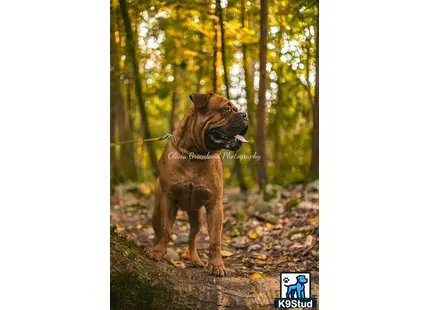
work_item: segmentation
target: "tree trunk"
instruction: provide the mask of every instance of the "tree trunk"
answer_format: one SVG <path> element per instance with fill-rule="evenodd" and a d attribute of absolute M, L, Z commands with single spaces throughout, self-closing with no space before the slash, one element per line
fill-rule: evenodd
<path fill-rule="evenodd" d="M 313 106 L 313 119 L 312 142 L 312 147 L 311 162 L 310 173 L 311 179 L 319 179 L 319 14 L 318 12 L 317 20 L 317 24 L 315 28 L 316 44 L 316 49 L 315 47 L 316 55 L 316 70 L 315 93 L 315 98 Z"/>
<path fill-rule="evenodd" d="M 202 85 L 200 83 L 203 78 L 204 75 L 205 77 L 205 69 L 206 69 L 204 65 L 203 53 L 202 53 L 198 56 L 197 57 L 197 64 L 199 67 L 199 68 L 196 73 L 197 74 L 196 93 L 200 93 L 201 91 L 201 87 Z M 199 36 L 199 46 L 203 46 L 204 44 L 204 37 L 202 33 L 200 31 Z M 200 17 L 202 22 L 203 24 L 204 22 L 203 16 Z"/>
<path fill-rule="evenodd" d="M 314 101 L 314 99 L 312 95 L 311 90 L 312 87 L 310 81 L 310 64 L 311 50 L 310 52 L 311 45 L 310 38 L 307 43 L 306 54 L 306 71 L 305 73 L 306 85 L 307 83 L 306 88 L 307 92 L 309 101 L 311 106 L 313 105 Z M 305 117 L 308 116 L 307 112 L 305 116 Z"/>
<path fill-rule="evenodd" d="M 174 131 L 176 123 L 178 117 L 179 103 L 179 81 L 178 83 L 179 77 L 179 71 L 180 69 L 178 64 L 176 64 L 176 59 L 173 65 L 174 77 L 174 84 L 175 84 L 173 93 L 172 94 L 172 106 L 170 124 L 170 134 Z M 177 48 L 175 45 L 175 55 L 177 55 Z"/>
<path fill-rule="evenodd" d="M 173 66 L 174 86 L 174 90 L 172 94 L 172 103 L 170 123 L 170 133 L 174 132 L 175 127 L 178 117 L 179 106 L 180 90 L 179 86 L 180 84 L 179 77 L 180 79 L 180 64 L 178 63 L 180 60 L 179 49 L 179 45 L 178 41 L 174 41 L 174 59 Z M 179 11 L 177 8 L 175 11 L 176 21 L 180 21 Z"/>
<path fill-rule="evenodd" d="M 282 63 L 278 63 L 276 70 L 278 87 L 277 92 L 277 97 L 276 104 L 274 108 L 275 112 L 273 123 L 273 129 L 271 135 L 273 142 L 273 160 L 274 164 L 277 167 L 281 168 L 283 164 L 283 160 L 279 157 L 282 156 L 281 147 L 281 140 L 280 130 L 281 132 L 280 124 L 281 112 L 284 107 L 284 93 L 283 86 L 280 81 L 280 77 L 282 76 Z M 285 175 L 284 169 L 277 169 L 273 178 L 276 184 L 281 184 L 282 179 Z M 278 35 L 278 42 L 280 41 L 279 39 L 280 35 Z"/>
<path fill-rule="evenodd" d="M 118 95 L 116 79 L 117 80 L 116 44 L 115 41 L 115 30 L 114 23 L 115 19 L 113 15 L 114 9 L 111 1 L 110 15 L 111 13 L 110 32 L 110 141 L 111 143 L 115 141 L 115 129 L 116 115 L 117 93 Z M 110 147 L 110 178 L 111 192 L 113 191 L 113 187 L 117 182 L 117 178 L 118 174 L 117 171 L 116 152 L 115 147 Z"/>
<path fill-rule="evenodd" d="M 218 77 L 217 66 L 218 55 L 219 35 L 219 31 L 218 26 L 219 22 L 217 18 L 215 19 L 214 20 L 214 30 L 215 34 L 214 43 L 213 62 L 213 87 L 213 92 L 217 94 L 218 89 L 218 85 L 217 81 Z M 215 13 L 216 15 L 216 10 Z"/>
<path fill-rule="evenodd" d="M 128 82 L 126 85 L 127 96 L 128 124 L 128 133 L 129 140 L 134 140 L 134 116 L 133 114 L 135 110 L 132 100 L 132 96 L 131 94 L 132 90 L 132 86 L 130 78 L 128 78 Z M 136 152 L 134 143 L 130 143 L 129 145 L 129 149 L 130 159 L 129 157 L 131 168 L 131 177 L 132 181 L 136 182 L 137 180 L 137 169 L 135 157 Z"/>
<path fill-rule="evenodd" d="M 260 190 L 263 190 L 268 181 L 267 174 L 266 154 L 265 145 L 266 128 L 265 124 L 266 114 L 266 72 L 267 50 L 267 37 L 268 15 L 268 4 L 267 0 L 261 0 L 260 21 L 260 73 L 259 96 L 257 111 L 257 129 L 256 142 L 257 152 L 261 157 L 258 167 L 258 173 L 259 177 L 258 181 Z"/>
<path fill-rule="evenodd" d="M 221 0 L 216 0 L 216 13 L 219 19 L 220 30 L 221 36 L 221 54 L 222 62 L 224 73 L 224 82 L 226 89 L 226 97 L 230 100 L 229 86 L 228 71 L 226 55 L 225 40 L 225 36 L 223 24 L 223 14 L 221 6 Z M 243 193 L 248 191 L 248 187 L 245 181 L 240 160 L 235 157 L 234 160 L 234 169 L 239 185 L 240 189 Z"/>
<path fill-rule="evenodd" d="M 223 21 L 223 14 L 221 4 L 221 0 L 216 0 L 216 14 L 218 18 L 219 24 L 221 43 L 221 55 L 222 63 L 224 74 L 223 73 L 224 82 L 226 89 L 226 97 L 230 100 L 229 93 L 228 70 L 227 65 L 225 47 L 225 37 Z"/>
<path fill-rule="evenodd" d="M 249 124 L 247 135 L 249 142 L 250 140 L 249 146 L 251 155 L 255 153 L 255 113 L 254 90 L 254 83 L 253 68 L 249 67 L 253 65 L 249 61 L 248 49 L 247 45 L 242 43 L 243 65 L 245 81 L 246 98 L 247 104 L 247 112 L 248 116 Z M 249 23 L 246 15 L 245 6 L 245 0 L 241 0 L 241 19 L 243 28 L 249 28 Z M 249 168 L 252 176 L 255 181 L 257 181 L 256 162 L 254 161 L 250 161 Z"/>
<path fill-rule="evenodd" d="M 128 85 L 125 85 L 125 97 L 120 88 L 124 89 L 124 83 L 121 84 L 119 68 L 117 74 L 118 75 L 117 79 L 119 95 L 119 98 L 117 106 L 117 119 L 118 137 L 119 141 L 128 141 L 132 140 L 133 134 L 130 121 L 130 104 L 131 104 L 128 92 Z M 125 144 L 119 146 L 120 150 L 119 154 L 120 180 L 121 182 L 125 182 L 129 180 L 133 180 L 135 172 L 134 161 L 134 144 Z M 118 16 L 115 30 L 119 32 L 119 38 L 121 38 L 120 29 L 120 16 Z M 116 54 L 119 54 L 116 51 L 120 51 L 121 41 L 118 41 L 116 44 L 115 55 Z M 115 57 L 116 64 L 120 63 L 117 55 Z"/>
<path fill-rule="evenodd" d="M 139 68 L 135 49 L 135 45 L 133 37 L 133 30 L 132 30 L 127 8 L 126 5 L 126 0 L 119 0 L 122 16 L 123 18 L 127 41 L 127 45 L 130 59 L 132 64 L 135 82 L 135 88 L 136 96 L 141 116 L 141 123 L 143 135 L 146 140 L 152 138 L 151 135 L 145 105 L 145 101 L 143 97 L 142 90 L 142 86 L 139 72 Z M 157 166 L 158 164 L 154 148 L 151 142 L 146 142 L 148 152 L 153 170 L 153 175 L 157 178 Z"/>
<path fill-rule="evenodd" d="M 207 275 L 202 268 L 186 269 L 176 268 L 164 261 L 154 262 L 146 257 L 143 250 L 131 241 L 111 231 L 110 256 L 111 261 L 110 268 L 111 273 L 110 282 L 111 295 L 110 308 L 116 310 L 153 309 L 178 309 L 182 310 L 189 309 L 273 309 L 274 298 L 280 298 L 279 275 L 260 279 L 255 279 L 232 277 L 218 278 Z"/>

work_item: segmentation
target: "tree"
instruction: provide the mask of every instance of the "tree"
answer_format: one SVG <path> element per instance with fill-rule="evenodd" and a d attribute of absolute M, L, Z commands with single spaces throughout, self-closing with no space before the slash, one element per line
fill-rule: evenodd
<path fill-rule="evenodd" d="M 258 165 L 259 187 L 261 191 L 264 188 L 268 181 L 267 172 L 266 153 L 265 138 L 266 134 L 265 133 L 266 128 L 265 124 L 266 116 L 266 74 L 267 52 L 267 38 L 268 16 L 268 0 L 261 0 L 260 23 L 260 66 L 259 70 L 260 74 L 259 93 L 259 99 L 257 109 L 257 125 L 256 146 L 257 152 L 261 157 Z"/>
<path fill-rule="evenodd" d="M 225 37 L 223 21 L 223 14 L 221 4 L 221 0 L 216 0 L 216 15 L 217 15 L 220 27 L 221 47 L 221 56 L 224 74 L 223 73 L 224 80 L 224 84 L 226 88 L 226 97 L 230 100 L 229 83 L 228 74 L 227 59 L 225 41 Z M 235 157 L 234 160 L 234 169 L 239 185 L 241 192 L 245 192 L 249 189 L 245 181 L 241 165 L 239 158 Z"/>
<path fill-rule="evenodd" d="M 152 138 L 145 106 L 145 101 L 143 97 L 142 90 L 142 86 L 140 76 L 138 63 L 135 50 L 135 45 L 133 37 L 133 30 L 132 30 L 129 16 L 126 5 L 126 0 L 119 0 L 120 4 L 121 14 L 122 14 L 127 41 L 128 53 L 131 60 L 135 82 L 135 90 L 139 108 L 141 116 L 141 123 L 143 135 L 146 140 Z M 155 151 L 151 142 L 147 142 L 147 147 L 153 171 L 153 175 L 156 177 L 158 175 L 157 170 L 158 161 L 156 156 Z"/>
<path fill-rule="evenodd" d="M 249 128 L 245 138 L 251 142 L 240 149 L 240 154 L 257 154 L 263 157 L 259 161 L 251 160 L 240 171 L 236 161 L 223 161 L 227 175 L 230 171 L 238 177 L 226 180 L 226 186 L 243 186 L 242 177 L 250 188 L 256 183 L 262 188 L 267 183 L 276 183 L 284 186 L 292 182 L 302 182 L 318 177 L 318 144 L 319 78 L 314 77 L 319 70 L 317 60 L 318 0 L 272 1 L 265 11 L 267 1 L 259 2 L 234 0 L 221 7 L 226 2 L 214 1 L 210 9 L 205 2 L 188 2 L 121 1 L 127 5 L 128 21 L 133 28 L 131 45 L 126 23 L 119 9 L 115 20 L 116 56 L 116 76 L 121 77 L 118 95 L 122 95 L 122 105 L 113 97 L 111 141 L 158 137 L 169 132 L 189 107 L 185 102 L 184 92 L 210 92 L 223 93 L 247 110 L 249 117 Z M 111 150 L 112 157 L 111 168 L 113 175 L 116 167 L 118 171 L 117 176 L 124 175 L 123 180 L 135 179 L 133 160 L 138 167 L 138 181 L 154 182 L 152 172 L 165 143 L 160 142 L 120 146 Z M 122 181 L 114 177 L 114 183 Z"/>
<path fill-rule="evenodd" d="M 118 98 L 119 91 L 118 86 L 118 77 L 117 68 L 116 53 L 115 32 L 115 28 L 114 24 L 115 20 L 114 15 L 114 9 L 111 1 L 110 12 L 111 17 L 110 22 L 110 141 L 113 142 L 115 141 L 115 132 L 116 110 L 116 106 Z M 117 169 L 117 164 L 116 159 L 115 148 L 111 147 L 110 150 L 110 175 L 111 193 L 113 190 L 114 183 L 118 183 L 116 179 L 118 174 Z"/>
<path fill-rule="evenodd" d="M 253 82 L 254 75 L 252 63 L 249 58 L 248 47 L 248 43 L 244 42 L 242 44 L 242 58 L 244 74 L 246 95 L 247 109 L 249 124 L 247 135 L 250 142 L 250 153 L 254 155 L 255 149 L 255 117 L 254 86 L 254 80 Z M 241 15 L 242 31 L 244 32 L 245 29 L 249 28 L 249 23 L 248 19 L 246 15 L 246 4 L 245 0 L 241 0 Z M 256 166 L 254 161 L 251 161 L 249 167 L 254 180 L 257 180 Z M 245 41 L 244 37 L 241 41 Z M 243 35 L 245 36 L 245 32 Z"/>
<path fill-rule="evenodd" d="M 315 97 L 313 107 L 313 119 L 312 142 L 312 146 L 310 174 L 312 179 L 319 179 L 319 59 L 318 55 L 319 47 L 319 14 L 316 18 L 317 22 L 315 29 L 316 45 L 316 70 L 315 93 Z"/>
<path fill-rule="evenodd" d="M 218 13 L 217 15 L 218 10 L 217 8 L 218 4 L 216 4 L 215 14 L 216 18 L 215 18 L 213 23 L 215 36 L 214 35 L 213 56 L 213 73 L 212 84 L 213 82 L 212 91 L 215 93 L 219 92 L 218 91 L 218 69 L 217 71 L 218 65 L 218 48 L 220 44 L 219 25 L 219 20 Z"/>
<path fill-rule="evenodd" d="M 216 279 L 211 279 L 202 268 L 187 269 L 176 268 L 163 262 L 155 262 L 146 257 L 144 251 L 135 244 L 115 232 L 111 232 L 110 254 L 111 264 L 110 290 L 111 294 L 111 309 L 119 310 L 148 309 L 219 309 L 219 307 L 231 309 L 254 308 L 264 309 L 273 307 L 273 299 L 279 295 L 279 275 L 256 280 L 247 278 L 228 277 Z"/>
<path fill-rule="evenodd" d="M 179 80 L 180 76 L 180 67 L 178 57 L 179 59 L 179 40 L 176 40 L 174 44 L 174 50 L 173 73 L 175 86 L 172 95 L 172 106 L 170 124 L 170 133 L 174 132 L 175 127 L 178 117 L 179 102 L 180 92 L 180 86 L 179 88 L 180 82 Z M 179 20 L 180 18 L 179 14 L 179 10 L 177 7 L 175 11 L 176 15 L 176 19 Z"/>

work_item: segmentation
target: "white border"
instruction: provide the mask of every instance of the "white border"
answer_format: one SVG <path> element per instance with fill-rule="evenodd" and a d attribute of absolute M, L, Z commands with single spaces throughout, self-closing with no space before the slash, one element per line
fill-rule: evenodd
<path fill-rule="evenodd" d="M 330 1 L 321 1 L 320 62 L 321 66 L 320 149 L 321 180 L 320 205 L 320 304 L 322 310 L 389 309 L 420 309 L 427 304 L 430 253 L 427 248 L 429 232 L 429 211 L 428 193 L 430 170 L 429 136 L 430 132 L 430 102 L 428 93 L 430 65 L 428 2 L 424 1 Z M 399 273 L 408 274 L 411 280 L 410 295 L 404 284 L 399 283 Z"/>
<path fill-rule="evenodd" d="M 0 263 L 1 309 L 109 309 L 109 3 L 104 1 L 78 1 L 69 2 L 59 1 L 3 1 L 0 12 L 0 24 L 2 31 L 0 55 L 0 129 L 2 149 L 0 153 L 1 222 L 0 227 L 1 248 Z"/>

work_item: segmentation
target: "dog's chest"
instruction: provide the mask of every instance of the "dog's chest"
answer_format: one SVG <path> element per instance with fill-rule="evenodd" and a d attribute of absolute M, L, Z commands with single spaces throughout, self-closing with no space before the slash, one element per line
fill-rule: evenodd
<path fill-rule="evenodd" d="M 168 194 L 169 196 L 177 201 L 179 208 L 186 211 L 199 209 L 203 205 L 204 205 L 210 200 L 211 196 L 211 192 L 205 185 L 197 184 L 190 182 L 186 182 L 184 183 L 177 183 L 172 185 Z"/>

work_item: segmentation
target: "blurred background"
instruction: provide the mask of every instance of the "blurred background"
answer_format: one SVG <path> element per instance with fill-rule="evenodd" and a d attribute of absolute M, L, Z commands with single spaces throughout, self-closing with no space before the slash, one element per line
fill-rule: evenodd
<path fill-rule="evenodd" d="M 249 115 L 250 125 L 246 138 L 251 142 L 239 149 L 238 154 L 248 155 L 256 153 L 262 156 L 260 160 L 223 159 L 225 188 L 234 187 L 244 192 L 261 188 L 270 183 L 285 187 L 290 184 L 307 183 L 318 178 L 318 43 L 318 0 L 263 0 L 259 1 L 235 0 L 195 0 L 169 1 L 111 0 L 110 36 L 111 90 L 110 142 L 126 141 L 159 137 L 171 132 L 181 118 L 192 105 L 188 97 L 191 92 L 205 93 L 214 92 L 228 97 Z M 164 149 L 166 141 L 121 144 L 110 148 L 111 164 L 111 187 L 121 184 L 141 184 L 140 190 L 148 194 L 154 190 L 158 159 Z"/>

